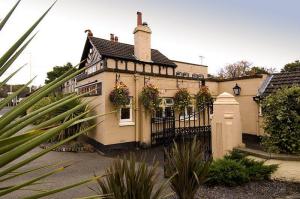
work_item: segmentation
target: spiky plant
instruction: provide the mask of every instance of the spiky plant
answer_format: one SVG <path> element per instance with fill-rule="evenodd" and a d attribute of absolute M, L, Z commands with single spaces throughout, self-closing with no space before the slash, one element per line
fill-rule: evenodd
<path fill-rule="evenodd" d="M 78 99 L 83 96 L 78 96 L 74 94 L 70 95 L 26 115 L 23 114 L 37 102 L 52 92 L 66 81 L 81 73 L 85 68 L 74 72 L 70 70 L 63 75 L 52 82 L 44 86 L 7 112 L 0 118 L 0 197 L 8 197 L 7 195 L 15 191 L 20 190 L 33 185 L 42 183 L 41 181 L 49 176 L 64 170 L 66 166 L 60 167 L 40 176 L 35 177 L 27 181 L 19 181 L 14 184 L 9 184 L 9 180 L 13 179 L 19 176 L 25 175 L 47 167 L 48 166 L 42 166 L 29 170 L 19 170 L 24 166 L 55 148 L 73 139 L 95 127 L 94 125 L 84 129 L 70 137 L 46 149 L 29 156 L 23 156 L 42 143 L 56 136 L 63 130 L 79 123 L 93 119 L 98 116 L 93 116 L 83 119 L 83 118 L 89 111 L 82 113 L 59 125 L 54 125 L 63 118 L 74 113 L 87 104 L 80 104 L 52 118 L 25 132 L 21 133 L 19 132 L 37 119 L 63 106 L 68 103 Z M 24 33 L 0 58 L 0 78 L 14 62 L 36 35 L 35 34 L 28 39 L 34 30 L 55 4 L 55 3 Z M 89 179 L 63 187 L 58 187 L 57 189 L 49 190 L 45 189 L 38 193 L 34 193 L 30 198 L 38 198 L 46 196 L 98 179 L 100 177 L 94 177 Z M 8 103 L 28 86 L 32 81 L 31 79 L 27 84 L 0 102 L 0 110 L 4 108 Z M 19 0 L 6 16 L 0 23 L 0 32 L 11 15 L 21 0 Z M 21 70 L 21 67 L 0 82 L 0 88 L 5 84 L 17 73 Z"/>
<path fill-rule="evenodd" d="M 80 99 L 76 99 L 74 100 L 69 102 L 63 106 L 58 107 L 58 108 L 50 113 L 39 118 L 33 124 L 38 125 L 46 121 L 67 111 L 79 105 L 84 104 L 86 105 L 82 107 L 82 108 L 67 116 L 59 121 L 58 121 L 56 125 L 59 125 L 66 122 L 71 119 L 81 114 L 86 112 L 90 112 L 90 114 L 86 114 L 83 118 L 88 118 L 91 114 L 92 116 L 93 109 L 87 104 Z M 86 128 L 95 124 L 95 120 L 88 120 L 88 121 L 80 123 L 77 124 L 67 128 L 62 131 L 56 136 L 50 139 L 49 141 L 52 142 L 57 142 L 65 139 L 79 132 L 85 128 Z M 67 95 L 61 94 L 52 94 L 51 96 L 45 97 L 40 101 L 33 106 L 30 110 L 30 112 L 35 111 L 45 106 L 60 100 L 66 96 Z"/>
<path fill-rule="evenodd" d="M 201 148 L 201 144 L 195 137 L 192 142 L 190 141 L 182 141 L 178 143 L 174 141 L 173 145 L 169 151 L 165 151 L 167 158 L 165 166 L 165 171 L 167 176 L 172 176 L 170 179 L 170 184 L 171 188 L 177 195 L 181 199 L 194 199 L 195 195 L 201 184 L 205 182 L 208 173 L 211 160 L 205 161 L 203 152 Z"/>
<path fill-rule="evenodd" d="M 148 166 L 144 158 L 138 163 L 136 159 L 131 153 L 128 160 L 125 158 L 122 160 L 118 158 L 118 159 L 113 162 L 111 166 L 107 169 L 103 178 L 97 180 L 99 185 L 99 191 L 96 191 L 100 194 L 105 195 L 109 198 L 116 199 L 157 199 L 166 197 L 168 196 L 163 196 L 163 191 L 165 187 L 166 183 L 161 186 L 157 185 L 158 178 L 157 171 L 158 161 L 153 161 L 153 166 Z"/>

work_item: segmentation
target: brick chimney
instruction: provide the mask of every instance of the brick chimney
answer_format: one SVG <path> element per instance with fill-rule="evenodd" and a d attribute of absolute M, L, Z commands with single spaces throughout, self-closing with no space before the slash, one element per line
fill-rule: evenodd
<path fill-rule="evenodd" d="M 110 34 L 110 41 L 115 41 L 115 39 L 114 34 Z"/>
<path fill-rule="evenodd" d="M 133 35 L 134 33 L 134 54 L 137 59 L 142 61 L 151 62 L 151 35 L 152 31 L 151 30 L 148 26 L 147 23 L 142 21 L 142 14 L 141 12 L 137 12 L 137 26 L 134 30 Z"/>
<path fill-rule="evenodd" d="M 119 39 L 118 36 L 115 36 L 114 41 L 117 42 L 118 42 Z"/>

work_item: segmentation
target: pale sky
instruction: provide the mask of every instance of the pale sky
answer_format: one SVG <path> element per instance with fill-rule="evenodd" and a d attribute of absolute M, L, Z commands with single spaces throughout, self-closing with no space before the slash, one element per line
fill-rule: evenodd
<path fill-rule="evenodd" d="M 33 84 L 38 85 L 43 84 L 46 77 L 46 72 L 56 65 L 62 65 L 69 61 L 76 65 L 80 60 L 86 38 L 85 29 L 91 29 L 96 37 L 108 39 L 110 33 L 116 34 L 121 42 L 133 44 L 133 30 L 136 25 L 136 12 L 140 10 L 143 14 L 143 21 L 147 21 L 152 31 L 152 48 L 158 49 L 170 59 L 196 63 L 200 63 L 200 55 L 205 57 L 203 64 L 209 65 L 209 73 L 215 74 L 226 64 L 241 60 L 247 60 L 258 66 L 274 67 L 279 69 L 284 65 L 300 58 L 300 14 L 299 10 L 300 0 L 203 0 L 137 0 L 58 0 L 57 4 L 37 28 L 39 32 L 37 36 L 27 49 L 10 70 L 11 71 L 29 61 L 31 56 L 32 76 L 38 76 Z M 55 0 L 23 0 L 6 26 L 0 33 L 0 53 L 5 52 L 10 46 L 51 4 Z M 0 18 L 3 18 L 17 0 L 0 0 Z M 30 70 L 28 65 L 23 71 L 9 83 L 24 83 L 30 79 Z"/>

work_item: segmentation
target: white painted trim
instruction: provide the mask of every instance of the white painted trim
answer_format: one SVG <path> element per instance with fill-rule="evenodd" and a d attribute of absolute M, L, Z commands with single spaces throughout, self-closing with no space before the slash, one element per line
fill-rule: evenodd
<path fill-rule="evenodd" d="M 127 121 L 129 122 L 120 122 L 119 125 L 120 127 L 125 126 L 134 126 L 135 124 L 132 120 L 131 122 Z"/>

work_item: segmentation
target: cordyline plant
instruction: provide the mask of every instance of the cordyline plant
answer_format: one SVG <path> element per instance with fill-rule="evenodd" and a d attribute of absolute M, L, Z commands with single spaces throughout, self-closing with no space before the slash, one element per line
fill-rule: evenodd
<path fill-rule="evenodd" d="M 168 181 L 161 185 L 158 184 L 158 174 L 157 172 L 158 162 L 154 160 L 152 166 L 148 166 L 143 157 L 138 163 L 133 153 L 128 157 L 128 160 L 125 156 L 123 160 L 119 158 L 113 162 L 111 166 L 107 169 L 103 178 L 97 180 L 99 185 L 99 191 L 93 190 L 96 192 L 109 198 L 114 199 L 158 199 L 167 198 L 170 194 L 166 195 L 162 194 L 165 189 Z"/>
<path fill-rule="evenodd" d="M 179 199 L 191 199 L 195 198 L 196 193 L 200 186 L 202 184 L 206 181 L 209 169 L 211 163 L 211 159 L 207 160 L 204 159 L 205 157 L 203 152 L 201 148 L 201 142 L 197 141 L 196 137 L 192 140 L 194 141 L 182 140 L 178 143 L 174 142 L 173 146 L 171 147 L 170 151 L 165 151 L 166 156 L 167 160 L 165 164 L 165 172 L 166 176 L 171 176 L 170 181 L 171 188 L 177 195 Z"/>
<path fill-rule="evenodd" d="M 117 82 L 114 88 L 110 93 L 109 98 L 111 102 L 114 106 L 118 108 L 128 105 L 130 102 L 129 90 L 127 86 L 122 82 L 120 81 L 121 82 Z"/>
<path fill-rule="evenodd" d="M 71 119 L 77 116 L 86 112 L 90 112 L 87 114 L 82 118 L 87 118 L 93 115 L 93 111 L 91 107 L 80 99 L 76 99 L 69 102 L 46 115 L 42 116 L 35 121 L 34 124 L 38 126 L 42 123 L 47 121 L 54 117 L 59 115 L 79 105 L 84 103 L 86 105 L 84 106 L 83 106 L 78 110 L 68 115 L 64 118 L 57 122 L 57 124 L 62 124 Z M 57 142 L 65 139 L 79 132 L 85 128 L 86 128 L 95 124 L 95 120 L 87 120 L 89 121 L 79 123 L 70 127 L 67 128 L 62 131 L 56 136 L 50 139 L 49 142 Z M 35 111 L 45 106 L 58 101 L 70 94 L 52 94 L 51 96 L 45 97 L 37 103 L 32 107 L 31 107 L 29 112 Z"/>
<path fill-rule="evenodd" d="M 176 93 L 174 97 L 174 108 L 179 111 L 182 111 L 192 103 L 191 99 L 192 99 L 190 94 L 186 88 L 183 88 L 179 89 Z"/>
<path fill-rule="evenodd" d="M 161 99 L 160 101 L 159 97 L 159 91 L 157 87 L 156 87 L 152 84 L 148 83 L 143 89 L 140 96 L 141 101 L 143 105 L 146 109 L 151 111 L 152 112 L 158 109 Z"/>
<path fill-rule="evenodd" d="M 199 108 L 203 106 L 203 104 L 212 102 L 212 97 L 207 86 L 201 86 L 200 90 L 198 92 L 195 96 L 196 104 L 197 108 Z"/>
<path fill-rule="evenodd" d="M 0 118 L 0 197 L 9 197 L 6 195 L 16 191 L 25 189 L 29 186 L 36 192 L 28 198 L 38 198 L 43 197 L 78 186 L 85 183 L 93 181 L 99 178 L 98 176 L 60 188 L 49 190 L 35 190 L 32 186 L 43 183 L 41 181 L 49 176 L 64 170 L 68 165 L 62 166 L 42 175 L 33 178 L 29 180 L 19 181 L 10 184 L 9 180 L 46 168 L 58 167 L 57 163 L 50 165 L 45 165 L 31 169 L 20 169 L 29 163 L 46 154 L 53 149 L 91 130 L 95 125 L 86 128 L 68 138 L 63 140 L 44 150 L 42 150 L 32 155 L 28 155 L 27 153 L 44 142 L 56 136 L 63 130 L 79 123 L 93 119 L 101 115 L 88 117 L 90 118 L 82 118 L 90 112 L 86 111 L 61 124 L 57 125 L 57 122 L 80 109 L 87 104 L 80 104 L 67 111 L 56 116 L 22 133 L 19 131 L 32 124 L 37 119 L 63 106 L 68 103 L 83 97 L 83 95 L 78 96 L 74 94 L 70 95 L 30 113 L 26 115 L 23 114 L 37 102 L 52 92 L 66 81 L 81 73 L 85 68 L 75 72 L 70 70 L 63 75 L 52 82 L 44 86 L 25 99 L 7 112 Z M 34 30 L 55 4 L 55 3 L 21 36 L 0 58 L 0 78 L 5 73 L 36 35 L 30 36 Z M 4 108 L 7 104 L 29 85 L 32 81 L 31 79 L 27 84 L 0 102 L 0 110 Z M 0 23 L 0 32 L 2 29 L 21 0 L 19 0 L 6 16 Z M 5 84 L 17 73 L 21 70 L 21 67 L 0 82 L 0 88 Z"/>

